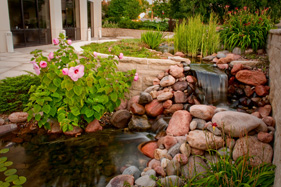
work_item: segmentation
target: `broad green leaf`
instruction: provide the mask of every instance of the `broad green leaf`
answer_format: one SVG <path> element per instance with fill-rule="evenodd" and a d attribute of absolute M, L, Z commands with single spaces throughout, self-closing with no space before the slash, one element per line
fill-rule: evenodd
<path fill-rule="evenodd" d="M 67 80 L 65 84 L 66 89 L 69 91 L 73 88 L 73 82 L 71 80 Z"/>
<path fill-rule="evenodd" d="M 62 81 L 60 80 L 62 79 L 56 78 L 53 80 L 53 82 L 56 87 L 60 87 Z"/>
<path fill-rule="evenodd" d="M 44 102 L 44 99 L 37 99 L 36 101 L 39 105 L 43 106 Z"/>
<path fill-rule="evenodd" d="M 57 111 L 57 108 L 55 107 L 51 107 L 51 110 L 49 112 L 50 115 L 54 117 Z"/>
<path fill-rule="evenodd" d="M 33 107 L 34 111 L 33 109 L 34 113 L 36 113 L 40 112 L 41 108 L 41 106 L 37 104 L 36 103 Z"/>
<path fill-rule="evenodd" d="M 5 167 L 13 165 L 13 162 L 11 161 L 6 161 L 4 164 L 4 166 L 7 166 Z"/>
<path fill-rule="evenodd" d="M 40 114 L 36 114 L 35 116 L 35 120 L 38 121 L 41 119 L 41 115 Z"/>
<path fill-rule="evenodd" d="M 74 91 L 72 90 L 66 92 L 66 96 L 71 99 L 74 95 Z"/>
<path fill-rule="evenodd" d="M 114 92 L 110 94 L 111 100 L 114 102 L 116 102 L 118 98 L 117 94 L 118 93 Z"/>
<path fill-rule="evenodd" d="M 80 96 L 82 93 L 82 88 L 79 86 L 75 86 L 73 87 L 74 93 L 78 96 Z"/>
<path fill-rule="evenodd" d="M 1 167 L 0 170 L 0 172 L 6 171 L 7 169 L 7 167 Z"/>
<path fill-rule="evenodd" d="M 0 184 L 0 187 L 9 187 L 10 185 L 10 183 L 6 182 L 2 182 L 4 183 Z"/>
<path fill-rule="evenodd" d="M 25 183 L 27 181 L 26 177 L 22 176 L 20 176 L 17 180 L 13 181 L 13 184 L 17 185 L 21 185 Z"/>
<path fill-rule="evenodd" d="M 5 153 L 9 152 L 9 148 L 4 148 L 0 150 L 0 153 Z"/>
<path fill-rule="evenodd" d="M 44 76 L 43 81 L 44 84 L 48 85 L 53 81 L 50 79 L 46 76 Z"/>
<path fill-rule="evenodd" d="M 50 105 L 44 105 L 43 108 L 43 112 L 49 114 L 49 113 L 51 109 Z"/>
<path fill-rule="evenodd" d="M 7 157 L 1 157 L 0 159 L 0 163 L 3 163 L 7 161 Z"/>
<path fill-rule="evenodd" d="M 4 174 L 5 176 L 9 176 L 14 174 L 18 171 L 15 169 L 10 169 L 4 172 Z"/>
<path fill-rule="evenodd" d="M 58 87 L 57 86 L 53 84 L 49 84 L 48 88 L 50 91 L 54 93 L 54 91 L 55 93 Z"/>
<path fill-rule="evenodd" d="M 89 118 L 94 115 L 94 111 L 90 109 L 89 110 L 88 106 L 85 112 L 85 116 L 86 114 L 87 118 Z"/>
<path fill-rule="evenodd" d="M 7 182 L 11 182 L 14 181 L 19 178 L 18 175 L 11 175 L 5 178 L 6 183 Z"/>
<path fill-rule="evenodd" d="M 54 73 L 48 73 L 47 76 L 49 79 L 54 80 L 54 79 L 56 76 L 56 74 Z"/>
<path fill-rule="evenodd" d="M 78 116 L 80 113 L 80 109 L 79 111 L 78 107 L 72 107 L 70 108 L 73 115 Z"/>

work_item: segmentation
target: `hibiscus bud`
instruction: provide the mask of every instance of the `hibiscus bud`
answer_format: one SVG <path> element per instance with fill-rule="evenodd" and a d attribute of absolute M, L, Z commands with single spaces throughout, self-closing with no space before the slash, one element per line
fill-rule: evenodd
<path fill-rule="evenodd" d="M 135 72 L 134 81 L 138 81 L 139 77 L 137 72 L 136 74 Z"/>
<path fill-rule="evenodd" d="M 68 45 L 71 45 L 72 44 L 72 40 L 68 39 L 67 42 Z"/>
<path fill-rule="evenodd" d="M 124 58 L 123 57 L 123 53 L 120 53 L 119 58 L 120 59 Z"/>
<path fill-rule="evenodd" d="M 63 68 L 62 71 L 63 75 L 68 75 L 68 68 Z"/>
<path fill-rule="evenodd" d="M 41 61 L 40 64 L 41 69 L 42 68 L 46 68 L 47 66 L 47 62 L 45 61 Z"/>
<path fill-rule="evenodd" d="M 57 38 L 53 39 L 53 41 L 54 45 L 58 45 L 59 44 L 59 40 L 60 39 Z"/>

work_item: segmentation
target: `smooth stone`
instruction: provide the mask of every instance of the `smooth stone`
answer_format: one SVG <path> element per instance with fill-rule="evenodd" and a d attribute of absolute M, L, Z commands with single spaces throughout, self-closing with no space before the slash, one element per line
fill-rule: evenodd
<path fill-rule="evenodd" d="M 169 159 L 165 158 L 161 158 L 161 167 L 165 169 L 170 161 Z"/>
<path fill-rule="evenodd" d="M 188 160 L 188 158 L 185 154 L 181 154 L 179 153 L 175 155 L 173 159 L 174 160 L 178 161 L 181 165 L 183 165 L 187 164 Z"/>
<path fill-rule="evenodd" d="M 155 86 L 151 86 L 145 89 L 144 92 L 145 92 L 149 93 L 153 91 L 157 91 L 160 87 L 159 85 L 153 85 Z"/>
<path fill-rule="evenodd" d="M 187 89 L 188 87 L 188 82 L 184 81 L 179 81 L 177 82 L 172 86 L 173 90 L 177 91 L 180 90 L 178 91 L 183 91 Z"/>
<path fill-rule="evenodd" d="M 159 166 L 161 167 L 161 162 L 159 160 L 153 159 L 149 161 L 147 166 L 153 169 Z"/>
<path fill-rule="evenodd" d="M 124 187 L 124 182 L 125 184 L 127 183 L 131 186 L 135 185 L 134 184 L 134 177 L 131 175 L 119 175 L 117 176 L 116 176 L 110 180 L 108 184 L 107 183 L 106 187 Z"/>
<path fill-rule="evenodd" d="M 208 168 L 207 164 L 205 163 L 203 159 L 197 156 L 190 156 L 188 160 L 188 164 L 187 164 L 182 167 L 182 174 L 185 178 L 189 178 L 190 179 L 198 174 L 205 174 L 207 170 L 205 169 Z"/>
<path fill-rule="evenodd" d="M 233 150 L 233 159 L 236 160 L 241 156 L 244 156 L 248 154 L 249 157 L 254 157 L 250 159 L 250 164 L 253 166 L 257 166 L 263 163 L 271 163 L 273 154 L 273 150 L 271 146 L 269 144 L 265 143 L 259 141 L 257 137 L 253 136 L 246 136 L 248 137 L 244 137 L 237 140 Z"/>
<path fill-rule="evenodd" d="M 157 96 L 157 100 L 161 102 L 161 101 L 165 101 L 171 99 L 173 97 L 173 93 L 169 92 L 165 92 Z"/>
<path fill-rule="evenodd" d="M 172 160 L 167 164 L 166 171 L 166 172 L 168 176 L 175 175 L 180 175 L 180 163 L 176 160 Z"/>
<path fill-rule="evenodd" d="M 172 114 L 176 112 L 176 111 L 183 110 L 183 104 L 174 104 L 169 108 L 165 109 L 163 113 L 166 115 L 167 114 Z"/>
<path fill-rule="evenodd" d="M 162 131 L 165 131 L 168 126 L 168 123 L 162 118 L 158 119 L 152 126 L 152 131 L 158 133 Z"/>
<path fill-rule="evenodd" d="M 167 176 L 166 175 L 166 173 L 164 169 L 165 168 L 160 167 L 162 166 L 158 166 L 153 169 L 156 171 L 157 175 L 159 175 L 163 177 Z"/>
<path fill-rule="evenodd" d="M 149 175 L 145 175 L 139 178 L 135 181 L 135 185 L 142 186 L 147 186 L 152 187 L 156 186 L 156 181 L 151 178 L 150 177 Z"/>
<path fill-rule="evenodd" d="M 266 126 L 264 122 L 260 119 L 252 115 L 240 112 L 230 111 L 226 111 L 224 112 L 220 112 L 215 114 L 212 119 L 212 123 L 216 123 L 220 129 L 223 129 L 226 134 L 231 136 L 232 137 L 238 137 L 243 136 L 252 130 L 253 130 L 259 127 L 264 127 Z M 261 128 L 261 130 L 264 129 L 265 128 Z"/>
<path fill-rule="evenodd" d="M 133 114 L 142 115 L 146 114 L 145 113 L 145 109 L 144 106 L 141 105 L 137 103 L 133 103 L 130 108 L 130 112 L 131 110 Z"/>
<path fill-rule="evenodd" d="M 171 159 L 173 158 L 168 154 L 168 153 L 167 149 L 155 149 L 154 154 L 154 158 L 157 160 L 161 160 L 161 158 L 166 158 L 170 160 Z"/>
<path fill-rule="evenodd" d="M 127 168 L 123 171 L 122 175 L 130 175 L 134 176 L 134 178 L 135 180 L 139 178 L 141 174 L 141 171 L 135 166 L 131 166 Z"/>
<path fill-rule="evenodd" d="M 217 155 L 212 155 L 208 153 L 206 153 L 205 156 L 206 161 L 208 166 L 210 167 L 216 165 L 219 161 L 219 159 Z"/>
<path fill-rule="evenodd" d="M 83 131 L 83 129 L 79 127 L 75 126 L 73 126 L 73 130 L 72 131 L 68 131 L 64 132 L 65 135 L 74 136 L 75 136 L 82 133 Z"/>
<path fill-rule="evenodd" d="M 273 138 L 273 134 L 272 133 L 260 132 L 259 132 L 257 137 L 259 138 L 257 139 L 264 143 L 268 143 L 272 142 Z"/>
<path fill-rule="evenodd" d="M 0 128 L 0 136 L 4 135 L 8 133 L 17 129 L 17 125 L 15 124 L 7 124 L 5 125 L 1 125 Z"/>
<path fill-rule="evenodd" d="M 191 148 L 191 155 L 196 155 L 203 156 L 205 152 L 206 151 L 194 148 Z"/>
<path fill-rule="evenodd" d="M 128 125 L 129 129 L 133 131 L 146 131 L 150 129 L 151 129 L 151 125 L 149 124 L 148 119 L 146 115 L 141 116 L 133 115 Z"/>
<path fill-rule="evenodd" d="M 234 61 L 233 61 L 229 64 L 232 66 L 234 66 L 236 64 L 242 64 L 244 66 L 255 67 L 263 62 L 261 61 L 250 61 L 252 60 L 248 61 L 243 61 L 239 60 L 241 61 L 236 60 Z"/>
<path fill-rule="evenodd" d="M 262 119 L 266 125 L 270 126 L 275 127 L 275 121 L 273 117 L 270 116 L 266 116 Z"/>
<path fill-rule="evenodd" d="M 174 99 L 175 103 L 180 104 L 186 103 L 188 100 L 188 94 L 184 92 L 180 91 L 176 91 L 175 93 L 174 91 Z"/>
<path fill-rule="evenodd" d="M 197 127 L 197 122 L 193 120 L 194 121 L 191 121 L 190 125 L 190 129 L 191 131 L 196 129 Z"/>
<path fill-rule="evenodd" d="M 177 110 L 173 115 L 170 121 L 169 122 L 168 129 L 167 127 L 166 133 L 175 136 L 181 136 L 187 134 L 189 131 L 189 125 L 191 121 L 192 117 L 191 117 L 190 113 L 184 110 Z"/>
<path fill-rule="evenodd" d="M 50 124 L 51 129 L 49 130 L 48 131 L 49 134 L 59 134 L 63 133 L 63 132 L 58 121 L 56 120 L 50 119 L 49 118 L 47 122 Z"/>
<path fill-rule="evenodd" d="M 153 99 L 151 95 L 149 93 L 145 92 L 141 92 L 140 95 L 139 102 L 137 103 L 141 104 L 141 105 L 150 103 Z"/>
<path fill-rule="evenodd" d="M 184 181 L 179 177 L 175 175 L 170 175 L 172 176 L 168 176 L 164 178 L 162 178 L 160 179 L 161 185 L 164 187 L 169 187 L 182 186 L 184 183 Z"/>
<path fill-rule="evenodd" d="M 222 52 L 218 52 L 216 57 L 219 58 L 225 58 L 226 56 L 226 54 Z"/>
<path fill-rule="evenodd" d="M 180 67 L 176 65 L 172 65 L 174 66 L 170 66 L 169 71 L 169 72 L 172 76 L 176 78 L 180 78 L 182 75 L 184 70 L 183 67 Z"/>
<path fill-rule="evenodd" d="M 193 130 L 195 131 L 190 131 L 188 135 L 187 136 L 187 141 L 190 145 L 191 147 L 196 148 L 202 150 L 214 149 L 218 149 L 222 147 L 224 143 L 224 141 L 221 136 L 216 136 L 213 134 L 207 131 L 197 130 Z"/>
<path fill-rule="evenodd" d="M 194 105 L 190 107 L 190 114 L 195 117 L 201 119 L 207 120 L 211 120 L 214 114 L 214 112 L 216 108 L 212 106 L 208 105 Z"/>
<path fill-rule="evenodd" d="M 149 177 L 152 176 L 156 176 L 156 174 L 155 170 L 151 169 L 148 170 L 144 172 L 142 172 L 141 176 L 143 176 L 148 175 Z"/>
<path fill-rule="evenodd" d="M 152 117 L 156 117 L 162 114 L 164 110 L 163 103 L 160 102 L 156 99 L 154 100 L 150 103 L 145 105 L 145 107 L 147 115 L 151 116 Z"/>
<path fill-rule="evenodd" d="M 147 156 L 151 158 L 154 158 L 154 152 L 157 148 L 158 147 L 156 142 L 152 141 L 151 142 L 145 143 L 141 148 L 142 153 Z"/>
<path fill-rule="evenodd" d="M 4 124 L 5 122 L 6 121 L 2 118 L 0 118 L 0 126 Z"/>
<path fill-rule="evenodd" d="M 160 85 L 163 87 L 165 87 L 173 85 L 176 81 L 174 77 L 170 75 L 167 76 L 166 76 L 160 81 Z"/>
<path fill-rule="evenodd" d="M 164 102 L 163 103 L 163 107 L 166 109 L 170 108 L 173 104 L 172 100 L 168 100 Z"/>
<path fill-rule="evenodd" d="M 180 148 L 181 144 L 179 143 L 176 144 L 169 149 L 168 151 L 168 155 L 171 155 L 172 158 L 177 154 L 180 152 Z"/>
<path fill-rule="evenodd" d="M 168 135 L 164 137 L 163 142 L 164 145 L 167 150 L 168 150 L 172 147 L 177 143 L 177 139 L 173 136 Z"/>
<path fill-rule="evenodd" d="M 202 119 L 196 118 L 194 118 L 191 120 L 197 122 L 197 129 L 203 130 L 205 127 L 206 121 Z"/>
<path fill-rule="evenodd" d="M 186 156 L 188 159 L 191 153 L 191 147 L 188 145 L 190 144 L 184 143 L 182 144 L 181 144 L 180 148 L 180 152 L 185 155 L 186 155 Z"/>
<path fill-rule="evenodd" d="M 88 124 L 86 128 L 85 129 L 86 134 L 87 133 L 91 133 L 102 130 L 103 128 L 100 124 L 98 120 L 96 119 L 94 120 Z"/>
<path fill-rule="evenodd" d="M 119 110 L 115 112 L 112 116 L 110 120 L 111 124 L 116 127 L 120 129 L 122 129 L 128 126 L 128 124 L 132 116 L 132 114 L 127 110 Z"/>
<path fill-rule="evenodd" d="M 217 136 L 221 136 L 222 134 L 220 130 L 216 127 L 215 126 L 215 131 L 212 125 L 210 124 L 211 125 L 207 125 L 207 130 L 208 130 L 212 133 Z"/>
<path fill-rule="evenodd" d="M 11 113 L 8 117 L 9 121 L 13 123 L 17 123 L 26 122 L 28 117 L 28 113 L 26 112 L 15 112 Z"/>
<path fill-rule="evenodd" d="M 260 85 L 262 85 L 266 83 L 267 81 L 266 77 L 263 72 L 259 71 L 244 70 L 239 70 L 235 76 L 237 80 L 241 82 L 246 84 L 255 86 Z"/>

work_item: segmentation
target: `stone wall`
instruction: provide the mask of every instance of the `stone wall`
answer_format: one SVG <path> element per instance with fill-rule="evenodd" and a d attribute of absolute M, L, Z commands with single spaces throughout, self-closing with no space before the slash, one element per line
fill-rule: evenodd
<path fill-rule="evenodd" d="M 275 177 L 274 187 L 279 187 L 281 183 L 281 128 L 281 75 L 281 29 L 274 29 L 276 30 L 271 30 L 268 38 L 268 42 L 267 51 L 269 56 L 270 64 L 270 68 L 269 72 L 270 78 L 270 100 L 272 105 L 273 115 L 273 116 L 276 121 L 276 127 L 274 147 L 274 156 L 273 163 L 277 166 L 276 170 Z"/>
<path fill-rule="evenodd" d="M 105 37 L 126 37 L 141 38 L 141 34 L 144 32 L 148 31 L 146 30 L 141 30 L 131 29 L 115 28 L 102 28 L 102 36 Z M 168 35 L 173 34 L 173 32 L 163 32 Z"/>
<path fill-rule="evenodd" d="M 180 63 L 180 58 L 174 58 L 179 60 L 161 59 L 152 59 L 144 58 L 126 57 L 122 58 L 124 59 L 119 60 L 118 69 L 121 71 L 126 71 L 136 69 L 136 71 L 139 75 L 139 79 L 138 81 L 134 81 L 130 90 L 130 94 L 129 97 L 130 97 L 137 95 L 151 85 L 152 87 L 153 81 L 159 73 L 164 71 L 168 69 L 172 65 L 179 65 Z M 99 54 L 98 56 L 105 57 L 105 58 L 109 55 L 103 54 Z"/>

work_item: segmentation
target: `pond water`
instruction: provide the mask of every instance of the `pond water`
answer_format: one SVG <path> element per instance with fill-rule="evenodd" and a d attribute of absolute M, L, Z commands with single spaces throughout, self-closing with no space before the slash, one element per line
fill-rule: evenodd
<path fill-rule="evenodd" d="M 95 187 L 104 187 L 114 175 L 121 174 L 120 170 L 123 166 L 130 165 L 135 165 L 141 170 L 145 168 L 149 158 L 143 155 L 137 148 L 140 143 L 153 139 L 153 135 L 146 133 L 127 133 L 120 130 L 112 129 L 105 129 L 96 133 L 89 134 L 85 134 L 76 138 L 63 136 L 57 137 L 45 135 L 34 135 L 29 142 L 15 145 L 10 144 L 10 150 L 6 155 L 9 161 L 15 162 L 11 167 L 18 170 L 18 175 L 22 175 L 26 177 L 28 181 L 23 186 L 34 187 Z M 2 147 L 8 144 L 2 142 Z M 2 175 L 2 180 L 4 179 Z"/>

